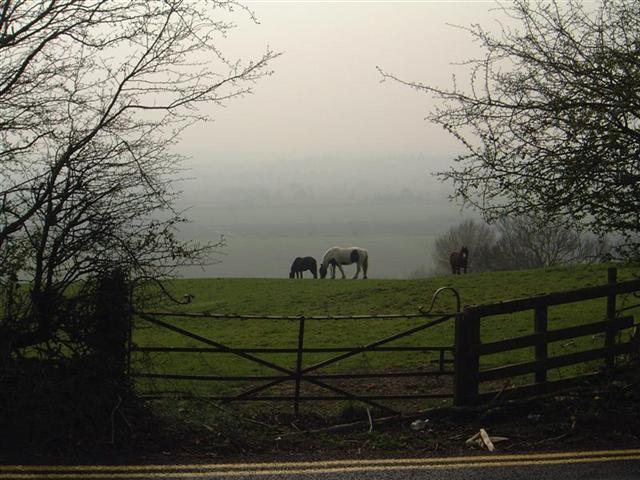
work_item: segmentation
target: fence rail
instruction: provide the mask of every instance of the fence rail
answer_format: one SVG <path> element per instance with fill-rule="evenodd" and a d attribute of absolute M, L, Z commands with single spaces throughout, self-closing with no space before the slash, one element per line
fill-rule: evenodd
<path fill-rule="evenodd" d="M 382 320 L 386 320 L 420 318 L 437 318 L 447 314 L 446 312 L 438 313 L 425 312 L 400 314 L 377 314 L 355 315 L 256 315 L 210 313 L 205 312 L 197 313 L 167 312 L 145 312 L 148 314 L 158 317 L 168 316 L 171 317 L 194 318 L 226 320 L 230 319 L 245 320 L 262 320 L 266 321 L 283 320 Z"/>
<path fill-rule="evenodd" d="M 609 370 L 614 368 L 616 355 L 639 351 L 640 339 L 636 336 L 623 343 L 616 343 L 616 336 L 622 330 L 637 326 L 631 316 L 618 317 L 616 307 L 616 299 L 618 295 L 640 291 L 640 280 L 617 283 L 617 270 L 611 267 L 608 271 L 608 283 L 605 285 L 486 305 L 468 306 L 456 318 L 455 353 L 455 404 L 460 406 L 477 404 L 500 395 L 504 390 L 480 393 L 478 388 L 482 382 L 496 381 L 527 374 L 535 374 L 535 383 L 514 388 L 508 390 L 510 397 L 550 392 L 565 387 L 586 376 L 553 381 L 547 381 L 547 372 L 551 369 L 602 359 Z M 548 331 L 548 307 L 572 303 L 606 297 L 605 320 L 592 323 Z M 480 335 L 482 320 L 488 317 L 521 312 L 531 310 L 534 314 L 534 334 L 484 343 L 482 343 Z M 548 345 L 552 342 L 601 333 L 605 334 L 604 346 L 598 348 L 551 357 L 548 356 Z M 480 370 L 480 356 L 510 351 L 528 347 L 535 347 L 535 360 Z"/>

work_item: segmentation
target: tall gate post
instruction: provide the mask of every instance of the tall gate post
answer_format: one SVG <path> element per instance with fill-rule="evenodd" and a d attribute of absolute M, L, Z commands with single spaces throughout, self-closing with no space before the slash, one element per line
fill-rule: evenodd
<path fill-rule="evenodd" d="M 456 313 L 455 324 L 455 341 L 454 350 L 455 354 L 454 369 L 454 405 L 459 406 L 468 406 L 476 403 L 479 390 L 479 383 L 478 379 L 479 367 L 479 356 L 478 347 L 480 343 L 480 317 L 469 308 L 465 307 L 463 313 Z"/>
<path fill-rule="evenodd" d="M 616 295 L 617 269 L 611 266 L 608 270 L 608 279 L 609 291 L 607 299 L 607 311 L 606 313 L 607 321 L 612 322 L 615 320 L 616 312 Z M 610 348 L 615 344 L 616 329 L 608 328 L 606 332 L 605 343 L 605 347 Z M 615 355 L 612 353 L 607 353 L 606 358 L 606 367 L 611 370 L 615 367 Z"/>

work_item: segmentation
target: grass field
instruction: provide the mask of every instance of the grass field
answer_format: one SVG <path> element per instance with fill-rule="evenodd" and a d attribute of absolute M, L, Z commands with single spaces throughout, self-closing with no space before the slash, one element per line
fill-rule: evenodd
<path fill-rule="evenodd" d="M 209 279 L 177 280 L 170 284 L 171 291 L 178 297 L 190 292 L 196 297 L 190 305 L 155 304 L 150 310 L 236 314 L 287 315 L 338 315 L 351 314 L 416 313 L 421 305 L 429 305 L 434 291 L 443 285 L 455 288 L 466 305 L 488 303 L 602 284 L 606 283 L 606 264 L 577 267 L 436 277 L 422 280 L 377 280 L 357 281 L 345 280 L 233 279 Z M 231 347 L 296 347 L 299 322 L 287 321 L 168 318 L 170 323 Z M 209 375 L 267 375 L 275 372 L 227 353 L 137 353 L 133 359 L 133 371 Z M 344 347 L 364 345 L 417 325 L 424 319 L 370 320 L 309 320 L 305 328 L 305 347 Z M 344 373 L 436 369 L 437 353 L 368 352 L 324 368 L 321 373 Z M 236 382 L 204 382 L 168 380 L 139 380 L 138 389 L 144 393 L 177 392 L 217 395 L 235 392 L 241 385 Z M 551 308 L 549 312 L 549 330 L 602 320 L 605 313 L 605 299 Z M 495 340 L 533 333 L 533 312 L 490 318 L 482 323 L 481 341 Z M 134 343 L 139 346 L 205 346 L 199 342 L 137 320 L 134 335 Z M 452 321 L 395 342 L 399 346 L 452 346 L 454 330 Z M 597 347 L 603 344 L 603 337 L 588 337 L 550 344 L 549 356 Z M 481 367 L 518 362 L 533 359 L 533 347 L 485 357 Z M 442 391 L 451 387 L 444 379 L 429 383 L 415 381 L 395 387 L 411 391 L 422 391 L 429 388 Z M 258 354 L 258 356 L 291 369 L 295 364 L 295 354 Z M 549 372 L 549 378 L 570 376 L 595 366 L 578 365 Z M 452 295 L 445 293 L 436 305 L 435 311 L 452 312 L 456 309 Z M 619 267 L 618 281 L 635 278 L 639 268 Z M 369 382 L 355 386 L 368 391 L 386 391 L 392 386 Z M 305 354 L 302 366 L 309 366 L 333 354 Z M 634 301 L 619 297 L 619 306 Z"/>

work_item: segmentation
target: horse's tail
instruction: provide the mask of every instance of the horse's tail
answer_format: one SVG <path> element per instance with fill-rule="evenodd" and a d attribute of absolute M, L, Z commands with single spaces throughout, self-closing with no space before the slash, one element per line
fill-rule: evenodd
<path fill-rule="evenodd" d="M 362 265 L 365 273 L 367 272 L 368 268 L 368 253 L 365 252 L 363 256 L 364 256 L 363 262 Z"/>

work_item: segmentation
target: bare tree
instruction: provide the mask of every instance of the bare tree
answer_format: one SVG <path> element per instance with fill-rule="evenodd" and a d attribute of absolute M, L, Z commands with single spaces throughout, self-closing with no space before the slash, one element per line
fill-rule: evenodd
<path fill-rule="evenodd" d="M 216 0 L 111 1 L 93 0 L 6 0 L 0 6 L 0 288 L 13 307 L 4 310 L 0 326 L 3 338 L 13 350 L 49 339 L 64 317 L 65 294 L 73 283 L 116 267 L 129 271 L 133 279 L 163 279 L 182 265 L 203 263 L 214 245 L 185 244 L 176 238 L 177 226 L 186 219 L 172 206 L 177 193 L 171 186 L 179 174 L 180 155 L 173 150 L 181 132 L 196 121 L 207 120 L 197 106 L 225 101 L 251 92 L 252 83 L 268 73 L 267 65 L 276 55 L 269 49 L 256 60 L 244 63 L 226 58 L 216 43 L 230 33 L 232 11 L 252 13 L 234 1 Z M 17 296 L 16 288 L 29 291 Z"/>
<path fill-rule="evenodd" d="M 608 247 L 607 243 L 559 221 L 550 222 L 546 219 L 542 220 L 530 215 L 511 218 L 503 218 L 496 225 L 498 240 L 493 249 L 493 268 L 497 270 L 508 270 L 538 268 L 560 265 L 565 265 L 598 261 L 604 257 Z"/>
<path fill-rule="evenodd" d="M 436 238 L 432 255 L 434 267 L 436 273 L 446 273 L 451 271 L 450 263 L 450 257 L 451 253 L 460 251 L 463 246 L 467 247 L 469 251 L 469 261 L 468 268 L 470 272 L 479 272 L 486 271 L 491 269 L 491 250 L 495 243 L 496 239 L 494 230 L 487 224 L 472 219 L 468 219 L 455 226 L 450 228 L 448 232 Z"/>
<path fill-rule="evenodd" d="M 528 269 L 599 261 L 609 253 L 609 243 L 591 234 L 583 232 L 576 226 L 561 220 L 550 221 L 531 215 L 524 215 L 518 217 L 502 218 L 493 226 L 473 220 L 466 220 L 453 227 L 446 233 L 436 239 L 433 258 L 438 273 L 450 273 L 449 256 L 452 252 L 457 251 L 464 245 L 468 247 L 470 252 L 470 270 L 474 272 Z"/>
<path fill-rule="evenodd" d="M 640 229 L 640 47 L 640 3 L 634 0 L 604 0 L 594 5 L 577 0 L 543 1 L 514 0 L 499 7 L 509 19 L 495 35 L 478 24 L 465 29 L 484 50 L 484 57 L 466 62 L 470 70 L 470 88 L 464 88 L 453 79 L 450 87 L 442 88 L 415 82 L 402 82 L 441 100 L 440 105 L 428 117 L 461 141 L 466 153 L 456 158 L 457 165 L 440 176 L 453 182 L 456 198 L 481 210 L 489 221 L 503 217 L 534 213 L 540 217 L 556 218 L 565 216 L 584 223 L 589 230 L 599 234 L 618 232 L 627 237 L 627 252 L 640 257 L 640 244 L 632 238 Z M 386 77 L 401 80 L 383 72 Z"/>

